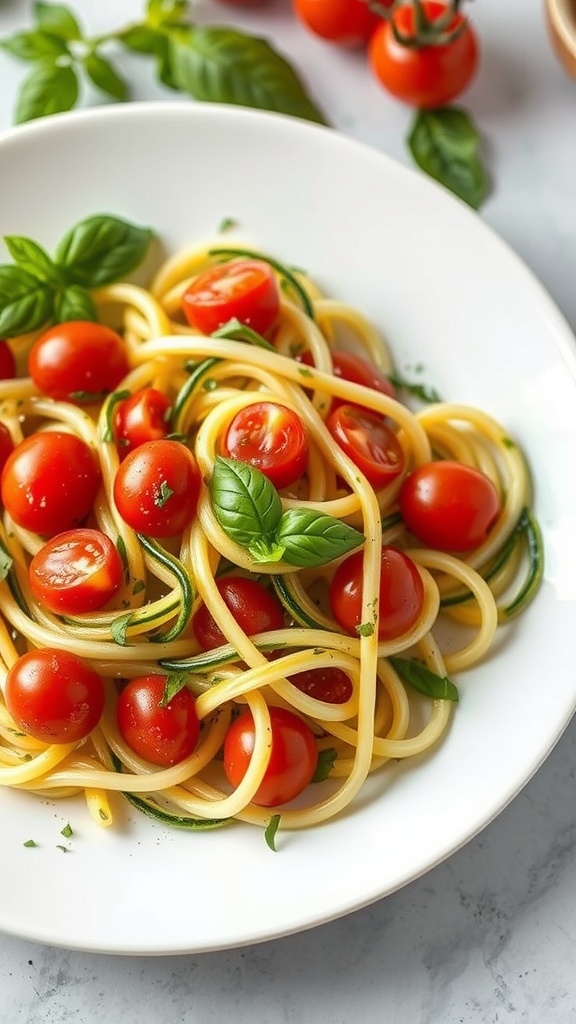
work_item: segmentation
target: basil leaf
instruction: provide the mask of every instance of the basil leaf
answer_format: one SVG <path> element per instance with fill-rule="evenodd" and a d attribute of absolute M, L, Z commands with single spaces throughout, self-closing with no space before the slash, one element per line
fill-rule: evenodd
<path fill-rule="evenodd" d="M 156 73 L 160 82 L 167 87 L 175 91 L 179 91 L 180 87 L 175 77 L 172 65 L 172 59 L 170 41 L 169 36 L 162 36 L 156 51 L 157 55 Z"/>
<path fill-rule="evenodd" d="M 4 241 L 9 252 L 16 264 L 39 280 L 56 285 L 61 284 L 61 274 L 45 250 L 38 244 L 32 240 L 22 236 L 5 236 Z"/>
<path fill-rule="evenodd" d="M 74 320 L 99 322 L 99 317 L 94 303 L 88 292 L 80 286 L 72 285 L 57 294 L 54 305 L 54 319 L 58 323 Z"/>
<path fill-rule="evenodd" d="M 410 382 L 394 371 L 387 374 L 390 383 L 396 388 L 404 390 L 409 394 L 419 399 L 420 401 L 433 404 L 442 401 L 440 394 L 434 387 L 422 383 Z"/>
<path fill-rule="evenodd" d="M 55 36 L 65 41 L 78 40 L 82 38 L 82 32 L 76 17 L 67 6 L 55 3 L 50 3 L 38 0 L 34 4 L 34 13 L 37 24 L 43 29 Z"/>
<path fill-rule="evenodd" d="M 128 100 L 128 87 L 126 82 L 117 72 L 109 60 L 93 52 L 86 55 L 84 65 L 87 75 L 96 87 L 116 100 L 123 101 Z"/>
<path fill-rule="evenodd" d="M 78 222 L 61 240 L 57 246 L 55 259 L 58 264 L 66 268 L 74 283 L 89 287 L 100 287 L 122 278 L 135 268 L 143 259 L 153 234 L 148 228 L 141 228 L 115 217 L 106 215 L 95 215 Z"/>
<path fill-rule="evenodd" d="M 303 567 L 311 567 L 324 564 L 343 555 L 362 544 L 364 536 L 356 530 L 340 520 L 313 510 L 305 509 L 289 509 L 282 515 L 277 533 L 278 540 L 285 546 L 284 559 L 292 565 Z"/>
<path fill-rule="evenodd" d="M 121 646 L 127 646 L 127 630 L 133 615 L 132 610 L 116 617 L 112 622 L 110 629 L 112 638 L 115 643 Z"/>
<path fill-rule="evenodd" d="M 285 113 L 320 123 L 325 123 L 323 115 L 307 95 L 303 86 L 290 64 L 274 50 L 266 40 L 249 36 L 235 29 L 223 26 L 184 28 L 170 32 L 170 60 L 173 76 L 179 88 L 199 100 L 237 104 Z"/>
<path fill-rule="evenodd" d="M 19 32 L 1 41 L 0 48 L 17 58 L 26 61 L 32 61 L 61 56 L 69 52 L 66 43 L 56 36 L 40 30 Z"/>
<path fill-rule="evenodd" d="M 175 695 L 181 691 L 186 685 L 188 678 L 188 673 L 169 673 L 166 677 L 163 695 L 159 703 L 159 707 L 166 707 Z"/>
<path fill-rule="evenodd" d="M 408 144 L 414 160 L 425 172 L 445 186 L 476 210 L 480 207 L 488 192 L 488 181 L 486 172 L 478 154 L 479 136 L 471 117 L 462 109 L 455 107 L 443 107 L 438 109 L 418 111 L 415 115 L 408 139 Z"/>
<path fill-rule="evenodd" d="M 13 558 L 3 545 L 0 545 L 0 581 L 6 580 L 12 568 L 13 562 Z"/>
<path fill-rule="evenodd" d="M 390 663 L 402 681 L 423 695 L 434 700 L 449 700 L 457 703 L 459 699 L 457 688 L 448 677 L 442 677 L 432 672 L 420 662 L 414 660 L 395 657 L 389 657 Z"/>
<path fill-rule="evenodd" d="M 78 98 L 78 81 L 74 70 L 69 66 L 60 66 L 52 62 L 45 62 L 37 65 L 24 81 L 19 92 L 15 113 L 15 123 L 21 123 L 56 113 L 67 111 L 73 108 Z"/>
<path fill-rule="evenodd" d="M 267 846 L 274 852 L 276 852 L 276 835 L 280 824 L 281 818 L 280 814 L 275 814 L 270 819 L 265 830 L 264 836 Z"/>
<path fill-rule="evenodd" d="M 148 0 L 146 11 L 146 18 L 147 24 L 154 28 L 162 27 L 166 22 L 177 21 L 181 20 L 188 12 L 188 0 Z"/>
<path fill-rule="evenodd" d="M 153 28 L 144 24 L 138 24 L 130 27 L 121 32 L 118 36 L 118 40 L 128 49 L 136 53 L 149 54 L 155 54 L 163 37 Z"/>
<path fill-rule="evenodd" d="M 265 475 L 258 470 L 242 462 L 217 456 L 210 486 L 210 492 L 216 519 L 230 539 L 245 547 L 261 544 L 263 553 L 267 542 L 271 545 L 276 542 L 275 531 L 281 519 L 282 511 L 281 501 L 277 491 Z"/>
<path fill-rule="evenodd" d="M 268 350 L 276 351 L 275 347 L 263 336 L 248 326 L 244 324 L 236 318 L 232 318 L 211 334 L 212 337 L 245 341 L 249 343 Z"/>
<path fill-rule="evenodd" d="M 316 769 L 310 783 L 318 783 L 324 781 L 329 777 L 337 757 L 337 751 L 333 748 L 328 748 L 319 751 Z"/>
<path fill-rule="evenodd" d="M 42 327 L 52 317 L 53 301 L 53 290 L 19 266 L 0 266 L 0 337 L 5 338 L 17 337 Z"/>

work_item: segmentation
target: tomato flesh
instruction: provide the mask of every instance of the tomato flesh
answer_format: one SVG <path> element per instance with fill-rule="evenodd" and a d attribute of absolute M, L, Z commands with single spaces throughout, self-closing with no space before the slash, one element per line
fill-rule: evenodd
<path fill-rule="evenodd" d="M 280 293 L 276 277 L 270 265 L 259 259 L 235 259 L 228 262 L 214 266 L 203 272 L 189 285 L 182 297 L 182 308 L 189 325 L 207 335 L 211 334 L 233 318 L 265 336 L 277 319 L 280 308 Z"/>
<path fill-rule="evenodd" d="M 222 455 L 249 464 L 267 476 L 277 489 L 281 489 L 290 485 L 300 478 L 307 466 L 309 449 L 306 431 L 298 415 L 286 406 L 269 402 L 258 402 L 244 408 L 233 417 L 221 441 Z"/>
<path fill-rule="evenodd" d="M 353 691 L 352 683 L 349 676 L 341 669 L 327 666 L 322 668 L 309 669 L 289 677 L 291 683 L 304 693 L 320 701 L 331 704 L 344 704 L 351 698 Z"/>
<path fill-rule="evenodd" d="M 350 382 L 362 385 L 388 397 L 396 398 L 395 388 L 387 377 L 371 362 L 358 354 L 343 350 L 334 350 L 332 354 L 333 368 L 334 375 Z M 333 398 L 331 407 L 331 411 L 343 404 L 354 404 L 339 398 Z"/>
<path fill-rule="evenodd" d="M 42 393 L 55 399 L 79 404 L 97 401 L 114 390 L 130 369 L 123 341 L 115 331 L 101 324 L 88 321 L 68 321 L 50 328 L 37 339 L 30 352 L 28 362 L 29 372 L 35 384 Z"/>
<path fill-rule="evenodd" d="M 270 759 L 263 779 L 253 799 L 253 803 L 259 806 L 271 807 L 286 803 L 298 796 L 311 781 L 316 770 L 318 755 L 314 734 L 305 721 L 289 710 L 277 707 L 270 707 L 272 738 Z M 223 756 L 224 769 L 229 782 L 236 788 L 244 777 L 254 749 L 255 739 L 254 722 L 251 713 L 247 711 L 242 713 L 229 728 L 224 741 Z"/>
<path fill-rule="evenodd" d="M 98 724 L 104 708 L 104 685 L 100 676 L 76 655 L 62 650 L 47 648 L 41 648 L 22 655 L 9 671 L 5 682 L 5 698 L 8 711 L 22 731 L 45 743 L 52 744 L 72 743 L 84 739 Z"/>
<path fill-rule="evenodd" d="M 344 404 L 331 411 L 327 421 L 327 427 L 338 444 L 363 474 L 374 488 L 381 488 L 389 484 L 402 473 L 405 463 L 404 453 L 397 436 L 381 415 L 354 405 Z"/>
<path fill-rule="evenodd" d="M 282 606 L 275 596 L 257 581 L 246 577 L 223 577 L 215 580 L 217 589 L 235 620 L 248 636 L 259 633 L 282 629 L 284 625 L 284 614 Z M 197 641 L 203 650 L 210 650 L 226 644 L 227 640 L 205 604 L 201 604 L 192 617 L 192 628 Z"/>
<path fill-rule="evenodd" d="M 161 705 L 167 677 L 160 675 L 150 675 L 136 678 L 128 682 L 119 695 L 117 706 L 117 721 L 120 732 L 127 745 L 142 759 L 158 766 L 167 767 L 179 763 L 193 753 L 198 741 L 200 729 L 194 697 L 186 687 L 177 692 L 165 706 Z"/>
<path fill-rule="evenodd" d="M 0 422 L 0 474 L 8 458 L 14 450 L 14 444 L 10 432 L 4 423 Z"/>
<path fill-rule="evenodd" d="M 81 614 L 101 609 L 110 601 L 122 584 L 124 571 L 121 557 L 114 543 L 99 530 L 86 528 L 62 532 L 47 542 L 32 558 L 29 568 L 29 581 L 34 596 L 55 614 L 66 615 Z"/>
<path fill-rule="evenodd" d="M 150 387 L 138 391 L 118 403 L 114 418 L 114 434 L 121 458 L 140 445 L 148 442 L 165 438 L 170 431 L 169 419 L 170 403 L 167 397 L 157 389 Z"/>
<path fill-rule="evenodd" d="M 410 531 L 425 545 L 440 550 L 455 552 L 464 552 L 472 550 L 484 542 L 501 512 L 500 500 L 494 484 L 486 475 L 472 467 L 450 460 L 440 460 L 417 468 L 404 481 L 399 497 L 400 512 Z"/>
<path fill-rule="evenodd" d="M 179 442 L 167 438 L 142 444 L 129 453 L 121 463 L 115 478 L 113 492 L 116 505 L 120 514 L 127 524 L 140 533 L 160 538 L 178 535 L 191 521 L 195 515 L 201 484 L 200 472 L 194 457 L 188 448 Z"/>
<path fill-rule="evenodd" d="M 5 340 L 0 339 L 0 380 L 13 379 L 16 375 L 16 363 L 14 355 L 11 348 Z"/>
<path fill-rule="evenodd" d="M 378 611 L 379 615 L 378 636 L 380 641 L 392 640 L 408 632 L 418 621 L 424 607 L 424 586 L 416 565 L 405 553 L 393 547 L 385 546 L 382 550 Z M 356 552 L 343 561 L 337 568 L 329 587 L 329 600 L 333 615 L 341 627 L 349 633 L 356 635 L 361 624 L 363 580 L 363 561 L 362 552 Z"/>

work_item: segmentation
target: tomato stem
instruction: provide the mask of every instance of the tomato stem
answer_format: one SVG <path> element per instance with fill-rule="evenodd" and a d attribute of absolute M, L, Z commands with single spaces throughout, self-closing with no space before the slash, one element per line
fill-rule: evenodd
<path fill-rule="evenodd" d="M 399 45 L 412 49 L 420 49 L 432 46 L 446 46 L 457 40 L 466 30 L 468 26 L 467 18 L 460 20 L 454 25 L 455 20 L 460 11 L 461 0 L 447 0 L 445 7 L 445 12 L 435 19 L 427 15 L 423 0 L 410 0 L 414 16 L 414 31 L 410 33 L 405 33 L 398 28 L 394 16 L 400 5 L 405 6 L 408 0 L 397 0 L 388 8 L 377 2 L 369 2 L 370 9 L 390 23 L 390 27 L 395 40 Z"/>

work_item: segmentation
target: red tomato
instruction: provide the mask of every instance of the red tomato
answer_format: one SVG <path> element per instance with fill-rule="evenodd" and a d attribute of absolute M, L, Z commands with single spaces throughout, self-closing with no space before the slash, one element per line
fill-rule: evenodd
<path fill-rule="evenodd" d="M 338 444 L 365 476 L 375 489 L 384 487 L 398 477 L 403 470 L 405 462 L 403 450 L 394 431 L 390 428 L 383 417 L 378 414 L 354 405 L 345 404 L 339 406 L 331 412 L 327 420 L 328 429 Z"/>
<path fill-rule="evenodd" d="M 80 403 L 93 402 L 115 389 L 119 383 L 128 372 L 129 366 L 123 341 L 117 333 L 104 325 L 88 321 L 68 321 L 50 328 L 37 339 L 30 351 L 28 365 L 30 374 L 35 384 L 42 393 L 55 399 Z"/>
<path fill-rule="evenodd" d="M 295 13 L 304 25 L 320 38 L 342 45 L 356 46 L 367 42 L 381 19 L 371 10 L 366 0 L 293 0 Z M 384 0 L 383 6 L 390 6 L 393 0 Z"/>
<path fill-rule="evenodd" d="M 16 375 L 16 364 L 14 355 L 11 348 L 5 340 L 0 340 L 0 380 L 13 379 Z"/>
<path fill-rule="evenodd" d="M 107 536 L 97 529 L 83 528 L 64 532 L 47 541 L 32 559 L 29 568 L 29 581 L 34 596 L 55 614 L 66 615 L 81 614 L 102 609 L 119 589 L 123 580 L 123 563 L 116 546 Z"/>
<path fill-rule="evenodd" d="M 270 707 L 270 714 L 272 733 L 271 755 L 263 780 L 253 799 L 253 803 L 259 806 L 271 807 L 286 803 L 298 796 L 312 780 L 317 766 L 318 754 L 314 735 L 305 721 L 291 711 L 277 707 Z M 225 737 L 223 754 L 224 770 L 229 781 L 236 789 L 242 780 L 249 765 L 254 747 L 255 733 L 252 714 L 248 711 L 243 713 L 231 724 Z"/>
<path fill-rule="evenodd" d="M 392 547 L 384 547 L 382 551 L 380 584 L 378 605 L 379 619 L 378 638 L 382 641 L 392 640 L 408 632 L 420 617 L 424 603 L 424 589 L 421 576 L 414 562 L 403 552 Z M 363 576 L 363 563 L 362 552 L 356 552 L 343 561 L 336 570 L 329 588 L 329 600 L 333 615 L 342 628 L 353 635 L 361 623 Z"/>
<path fill-rule="evenodd" d="M 14 444 L 10 432 L 4 423 L 0 422 L 0 472 L 1 472 L 9 456 L 14 449 Z"/>
<path fill-rule="evenodd" d="M 345 350 L 333 350 L 332 355 L 334 375 L 348 381 L 368 387 L 389 397 L 395 398 L 396 393 L 394 387 L 389 380 L 373 363 L 359 355 Z M 342 404 L 349 404 L 338 398 L 333 398 L 331 410 Z"/>
<path fill-rule="evenodd" d="M 275 487 L 281 489 L 295 482 L 305 470 L 308 462 L 308 443 L 306 431 L 298 415 L 290 409 L 282 405 L 270 402 L 258 402 L 244 408 L 237 413 L 229 424 L 221 443 L 222 455 L 248 464 L 265 474 Z"/>
<path fill-rule="evenodd" d="M 170 432 L 169 415 L 171 406 L 167 397 L 157 389 L 149 387 L 140 390 L 119 402 L 116 408 L 114 418 L 114 434 L 121 458 L 143 443 L 164 438 Z"/>
<path fill-rule="evenodd" d="M 349 676 L 342 669 L 327 666 L 322 668 L 309 669 L 289 677 L 290 682 L 303 692 L 317 700 L 333 704 L 342 704 L 349 700 L 353 691 L 352 683 Z"/>
<path fill-rule="evenodd" d="M 215 580 L 217 589 L 234 618 L 247 635 L 273 630 L 282 629 L 284 625 L 284 614 L 282 606 L 275 596 L 257 581 L 246 577 L 221 577 Z M 224 645 L 228 641 L 217 625 L 206 605 L 202 604 L 194 614 L 192 620 L 192 628 L 198 642 L 203 650 L 209 650 Z"/>
<path fill-rule="evenodd" d="M 186 290 L 182 298 L 182 309 L 189 324 L 208 336 L 230 320 L 235 318 L 264 336 L 278 318 L 280 307 L 280 293 L 276 277 L 270 265 L 259 259 L 235 259 L 228 262 L 216 265 L 201 273 Z"/>
<path fill-rule="evenodd" d="M 22 731 L 43 742 L 60 744 L 76 742 L 86 737 L 98 724 L 104 708 L 104 685 L 100 676 L 76 655 L 62 650 L 47 648 L 42 648 L 22 655 L 9 671 L 5 683 L 5 700 L 9 713 Z"/>
<path fill-rule="evenodd" d="M 120 465 L 114 481 L 114 500 L 120 514 L 127 524 L 138 532 L 155 537 L 177 536 L 187 526 L 195 515 L 201 484 L 200 472 L 191 451 L 178 441 L 163 439 L 142 444 L 133 450 Z"/>
<path fill-rule="evenodd" d="M 165 706 L 161 706 L 167 676 L 159 675 L 149 675 L 130 680 L 119 695 L 117 706 L 117 721 L 119 730 L 126 744 L 142 759 L 162 767 L 169 767 L 180 762 L 192 754 L 198 741 L 200 730 L 195 701 L 191 692 L 185 687 L 176 693 Z"/>
<path fill-rule="evenodd" d="M 432 108 L 444 105 L 461 93 L 468 85 L 476 73 L 479 57 L 479 49 L 475 31 L 462 15 L 457 12 L 447 28 L 450 36 L 465 22 L 467 27 L 457 37 L 439 45 L 407 45 L 395 40 L 391 22 L 383 20 L 372 36 L 369 47 L 369 59 L 376 78 L 397 98 L 413 106 L 424 108 Z M 414 4 L 407 3 L 397 8 L 392 15 L 393 23 L 402 35 L 414 39 L 415 33 Z M 434 23 L 446 13 L 447 5 L 436 0 L 421 0 L 427 21 Z"/>
<path fill-rule="evenodd" d="M 441 550 L 459 552 L 472 550 L 485 541 L 501 510 L 498 494 L 491 480 L 483 473 L 471 467 L 449 460 L 440 460 L 417 468 L 404 481 L 399 498 L 400 512 L 410 531 L 425 545 Z"/>
<path fill-rule="evenodd" d="M 50 430 L 34 433 L 16 446 L 7 461 L 2 472 L 1 485 L 2 502 L 15 523 L 26 529 L 49 537 L 82 524 L 92 508 L 100 485 L 100 469 L 95 453 L 82 439 L 67 432 Z"/>

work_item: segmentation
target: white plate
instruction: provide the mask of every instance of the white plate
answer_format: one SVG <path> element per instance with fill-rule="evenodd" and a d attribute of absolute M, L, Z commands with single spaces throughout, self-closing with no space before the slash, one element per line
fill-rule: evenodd
<path fill-rule="evenodd" d="M 161 954 L 232 947 L 304 929 L 370 903 L 421 875 L 475 835 L 522 787 L 549 752 L 574 712 L 576 685 L 572 639 L 576 621 L 576 361 L 571 332 L 546 293 L 520 261 L 473 213 L 423 177 L 337 133 L 283 117 L 205 105 L 162 104 L 107 108 L 48 120 L 7 133 L 0 143 L 1 232 L 30 235 L 49 247 L 77 219 L 96 212 L 111 212 L 156 227 L 168 249 L 213 234 L 223 217 L 233 217 L 245 235 L 287 262 L 307 266 L 329 292 L 359 306 L 388 334 L 400 368 L 425 364 L 425 379 L 447 397 L 479 405 L 499 418 L 527 450 L 534 472 L 537 510 L 546 543 L 545 583 L 535 603 L 519 621 L 506 629 L 488 661 L 460 679 L 462 698 L 448 736 L 434 753 L 403 769 L 391 767 L 372 779 L 361 800 L 344 817 L 309 832 L 281 834 L 276 855 L 266 847 L 260 830 L 242 826 L 206 834 L 172 833 L 139 816 L 127 815 L 122 827 L 100 832 L 77 802 L 50 803 L 10 791 L 1 792 L 0 929 L 51 944 L 96 951 Z M 57 849 L 61 828 L 70 820 L 75 831 L 69 855 Z M 35 850 L 22 847 L 31 837 L 40 844 Z"/>

